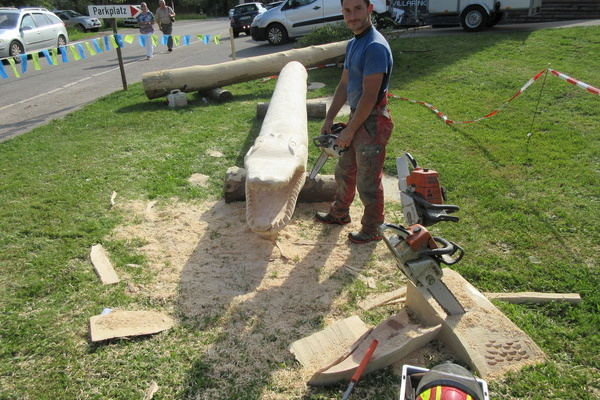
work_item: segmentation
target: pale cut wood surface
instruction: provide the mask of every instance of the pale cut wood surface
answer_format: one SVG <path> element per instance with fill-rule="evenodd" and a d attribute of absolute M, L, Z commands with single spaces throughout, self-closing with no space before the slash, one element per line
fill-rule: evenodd
<path fill-rule="evenodd" d="M 95 342 L 113 338 L 136 336 L 152 334 L 157 333 L 170 328 L 174 325 L 173 319 L 166 315 L 155 311 L 114 311 L 107 314 L 94 316 L 90 318 L 90 326 L 91 340 Z"/>
<path fill-rule="evenodd" d="M 95 270 L 101 281 L 104 285 L 118 283 L 120 280 L 115 271 L 111 263 L 105 250 L 101 245 L 97 244 L 97 245 L 92 246 L 90 256 L 91 261 Z"/>
<path fill-rule="evenodd" d="M 499 300 L 516 304 L 543 304 L 555 301 L 566 302 L 574 304 L 578 304 L 582 301 L 580 295 L 576 293 L 551 293 L 529 292 L 503 293 L 488 293 L 483 294 L 489 299 Z"/>

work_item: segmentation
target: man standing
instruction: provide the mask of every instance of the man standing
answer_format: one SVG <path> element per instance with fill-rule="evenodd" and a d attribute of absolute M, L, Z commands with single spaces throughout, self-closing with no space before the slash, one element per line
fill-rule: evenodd
<path fill-rule="evenodd" d="M 347 101 L 352 112 L 346 127 L 338 136 L 337 143 L 340 147 L 348 147 L 347 151 L 343 152 L 335 168 L 335 176 L 337 187 L 336 195 L 328 213 L 318 212 L 315 216 L 315 220 L 322 223 L 344 225 L 351 222 L 349 211 L 357 189 L 364 206 L 364 213 L 361 221 L 362 227 L 360 231 L 350 233 L 347 238 L 355 243 L 366 243 L 382 239 L 377 230 L 384 221 L 384 199 L 382 181 L 386 145 L 393 129 L 393 123 L 387 107 L 387 93 L 393 62 L 391 50 L 386 40 L 371 24 L 371 15 L 373 7 L 369 0 L 341 0 L 344 21 L 354 34 L 347 47 L 343 73 L 334 95 L 331 105 L 321 129 L 321 134 L 329 134 L 337 113 Z"/>
<path fill-rule="evenodd" d="M 166 6 L 165 0 L 159 0 L 159 7 L 156 12 L 156 17 L 158 24 L 160 30 L 162 31 L 163 35 L 168 35 L 168 51 L 172 53 L 173 47 L 172 29 L 175 15 L 174 10 L 170 7 Z"/>

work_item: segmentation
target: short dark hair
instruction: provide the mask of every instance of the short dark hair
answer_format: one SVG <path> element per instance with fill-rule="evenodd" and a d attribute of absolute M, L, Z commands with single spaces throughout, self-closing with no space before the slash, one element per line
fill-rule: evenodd
<path fill-rule="evenodd" d="M 371 3 L 370 0 L 363 0 L 366 4 L 368 7 Z M 345 0 L 340 0 L 341 5 L 343 6 L 343 1 Z"/>

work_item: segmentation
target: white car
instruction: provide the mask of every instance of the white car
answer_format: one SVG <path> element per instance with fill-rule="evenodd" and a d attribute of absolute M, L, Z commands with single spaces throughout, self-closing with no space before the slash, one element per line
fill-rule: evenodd
<path fill-rule="evenodd" d="M 68 35 L 66 27 L 63 21 L 53 13 L 44 8 L 26 8 L 20 9 L 9 7 L 0 7 L 0 58 L 12 57 L 18 64 L 21 60 L 20 55 L 34 52 L 49 48 L 66 46 L 68 42 Z"/>
<path fill-rule="evenodd" d="M 82 32 L 92 31 L 97 33 L 102 26 L 102 24 L 98 18 L 94 18 L 84 15 L 72 10 L 53 10 L 53 13 L 63 20 L 67 27 L 73 27 Z"/>
<path fill-rule="evenodd" d="M 340 0 L 286 0 L 283 4 L 275 7 L 255 17 L 250 28 L 252 38 L 257 41 L 268 41 L 273 45 L 285 43 L 289 38 L 301 36 L 311 32 L 314 28 L 319 28 L 327 24 L 336 23 L 343 21 Z M 373 0 L 370 2 L 374 5 L 373 18 L 376 23 L 380 16 L 387 15 L 389 11 L 385 0 Z"/>

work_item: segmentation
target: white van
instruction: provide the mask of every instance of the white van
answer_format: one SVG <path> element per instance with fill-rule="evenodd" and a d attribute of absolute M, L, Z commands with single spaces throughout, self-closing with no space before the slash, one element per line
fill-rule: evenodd
<path fill-rule="evenodd" d="M 281 4 L 256 16 L 251 25 L 251 37 L 258 42 L 268 40 L 270 44 L 275 45 L 285 43 L 289 38 L 301 36 L 308 33 L 312 30 L 330 23 L 335 23 L 343 21 L 340 0 L 286 0 Z M 374 6 L 373 19 L 388 12 L 387 0 L 370 0 Z"/>

